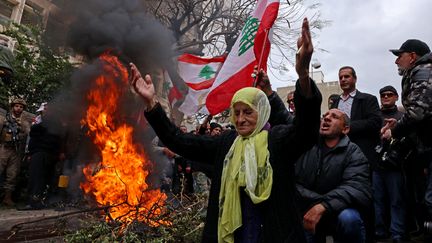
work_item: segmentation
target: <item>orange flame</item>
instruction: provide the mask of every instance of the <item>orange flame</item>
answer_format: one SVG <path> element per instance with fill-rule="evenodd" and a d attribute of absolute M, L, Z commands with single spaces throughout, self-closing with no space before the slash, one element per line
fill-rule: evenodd
<path fill-rule="evenodd" d="M 101 150 L 102 160 L 95 169 L 90 166 L 84 167 L 83 172 L 87 181 L 80 185 L 85 193 L 92 196 L 100 206 L 110 206 L 109 213 L 106 217 L 107 222 L 112 219 L 122 221 L 126 226 L 135 220 L 146 223 L 151 226 L 166 225 L 171 223 L 160 219 L 160 215 L 164 212 L 161 208 L 167 197 L 158 189 L 151 190 L 146 183 L 146 179 L 149 173 L 148 169 L 150 164 L 141 147 L 133 143 L 132 136 L 133 128 L 127 124 L 116 124 L 117 120 L 114 116 L 117 110 L 117 104 L 122 92 L 128 83 L 128 72 L 125 66 L 119 61 L 117 57 L 110 54 L 103 54 L 100 58 L 103 64 L 103 73 L 95 80 L 96 88 L 92 89 L 87 96 L 89 104 L 85 118 L 81 121 L 88 126 L 95 145 Z M 121 80 L 122 85 L 117 84 L 116 80 Z"/>

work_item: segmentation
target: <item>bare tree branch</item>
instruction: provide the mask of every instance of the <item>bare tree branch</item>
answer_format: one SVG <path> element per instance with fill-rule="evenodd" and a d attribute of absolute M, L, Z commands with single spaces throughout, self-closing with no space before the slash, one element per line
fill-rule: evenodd
<path fill-rule="evenodd" d="M 230 51 L 236 40 L 247 17 L 251 12 L 256 4 L 256 0 L 234 0 L 230 1 L 218 0 L 181 0 L 177 1 L 163 0 L 142 0 L 148 7 L 155 17 L 172 30 L 177 41 L 176 51 L 198 53 L 214 56 L 218 56 Z M 279 57 L 285 62 L 292 63 L 293 57 L 296 47 L 296 41 L 299 34 L 302 20 L 305 16 L 308 16 L 312 30 L 320 30 L 330 22 L 322 20 L 319 10 L 320 4 L 316 3 L 306 6 L 306 0 L 292 0 L 290 1 L 281 1 L 279 15 L 273 28 L 273 46 L 277 46 L 277 49 L 280 53 Z M 275 65 L 270 59 L 269 65 Z M 278 57 L 274 62 L 280 62 Z"/>

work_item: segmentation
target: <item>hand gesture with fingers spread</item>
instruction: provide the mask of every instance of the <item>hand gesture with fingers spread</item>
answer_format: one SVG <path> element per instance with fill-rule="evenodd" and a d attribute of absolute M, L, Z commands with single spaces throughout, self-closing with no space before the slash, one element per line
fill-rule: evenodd
<path fill-rule="evenodd" d="M 131 73 L 131 84 L 136 92 L 143 98 L 147 105 L 147 110 L 148 110 L 152 109 L 155 104 L 157 103 L 156 98 L 154 86 L 151 78 L 148 74 L 143 78 L 140 72 L 136 66 L 132 63 L 130 63 Z"/>

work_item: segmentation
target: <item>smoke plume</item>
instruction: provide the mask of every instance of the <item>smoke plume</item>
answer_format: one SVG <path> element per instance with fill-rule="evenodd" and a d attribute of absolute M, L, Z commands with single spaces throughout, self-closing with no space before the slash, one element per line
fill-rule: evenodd
<path fill-rule="evenodd" d="M 95 78 L 103 71 L 101 63 L 96 59 L 103 53 L 108 52 L 115 53 L 126 66 L 130 62 L 134 62 L 143 74 L 156 69 L 169 66 L 173 55 L 172 50 L 174 39 L 170 31 L 152 17 L 146 14 L 146 10 L 138 0 L 74 0 L 66 2 L 60 7 L 67 31 L 66 46 L 72 49 L 74 53 L 81 55 L 84 59 L 84 64 L 75 70 L 71 77 L 70 85 L 51 102 L 48 107 L 53 111 L 51 116 L 46 118 L 51 130 L 58 130 L 53 127 L 55 123 L 48 121 L 59 119 L 68 123 L 68 128 L 73 127 L 79 129 L 71 129 L 79 133 L 80 121 L 84 115 L 87 106 L 86 101 L 86 95 L 90 89 L 94 87 Z M 142 108 L 142 101 L 132 96 L 122 97 L 122 103 L 119 117 L 132 123 Z M 144 145 L 149 145 L 150 135 L 149 130 L 135 137 L 139 138 Z M 151 150 L 146 148 L 147 153 Z"/>
<path fill-rule="evenodd" d="M 146 14 L 146 11 L 141 3 L 137 0 L 75 0 L 73 1 L 67 1 L 64 10 L 67 16 L 72 16 L 73 21 L 70 26 L 67 37 L 67 43 L 74 51 L 91 59 L 108 50 L 114 50 L 123 57 L 137 64 L 137 66 L 148 70 L 149 68 L 165 66 L 172 56 L 171 48 L 174 42 L 172 34 L 161 24 L 152 17 Z"/>

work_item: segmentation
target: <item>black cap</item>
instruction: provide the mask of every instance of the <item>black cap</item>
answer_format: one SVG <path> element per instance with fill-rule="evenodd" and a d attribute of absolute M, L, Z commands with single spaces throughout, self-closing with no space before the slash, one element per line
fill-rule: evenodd
<path fill-rule="evenodd" d="M 426 54 L 431 52 L 430 49 L 427 44 L 419 40 L 415 39 L 409 39 L 403 43 L 399 49 L 390 49 L 390 50 L 394 55 L 399 56 L 401 53 L 406 52 L 415 52 L 417 55 L 422 56 Z"/>
<path fill-rule="evenodd" d="M 386 86 L 380 89 L 379 92 L 381 94 L 384 92 L 390 91 L 391 92 L 397 95 L 398 95 L 397 91 L 393 86 L 389 85 L 387 86 Z"/>

